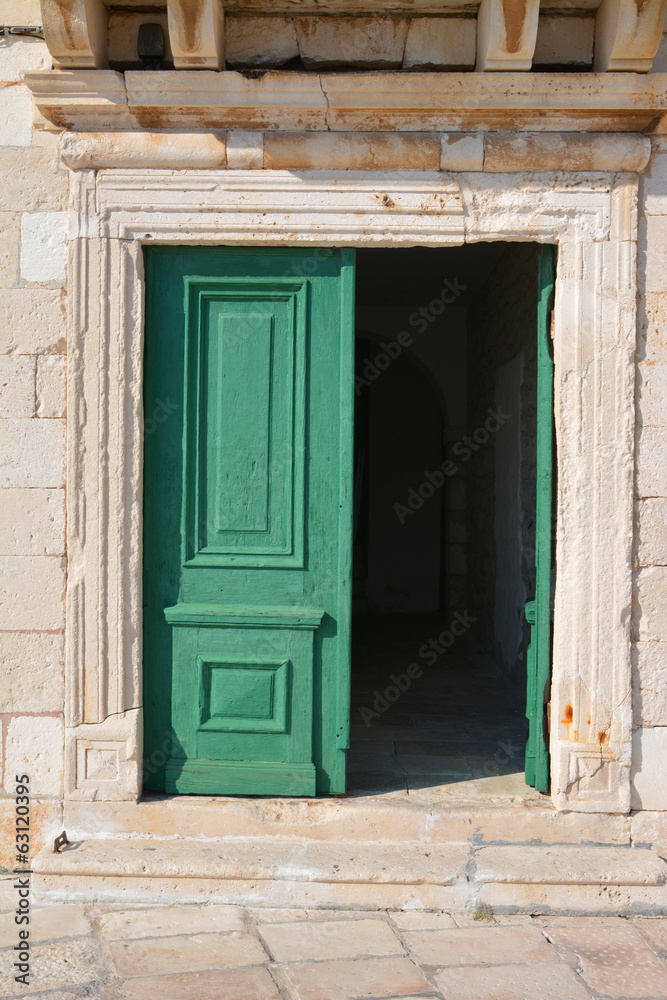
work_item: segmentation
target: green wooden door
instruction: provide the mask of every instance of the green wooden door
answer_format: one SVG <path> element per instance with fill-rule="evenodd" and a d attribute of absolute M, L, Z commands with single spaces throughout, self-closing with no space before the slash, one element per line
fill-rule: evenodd
<path fill-rule="evenodd" d="M 144 597 L 144 658 L 145 788 L 204 794 L 312 794 L 344 792 L 349 719 L 354 251 L 155 247 L 146 250 Z"/>
<path fill-rule="evenodd" d="M 554 369 L 550 346 L 550 317 L 555 278 L 554 247 L 547 245 L 541 249 L 538 274 L 537 358 L 537 431 L 536 454 L 536 576 L 535 599 L 526 605 L 526 616 L 531 628 L 531 637 L 527 658 L 527 715 L 529 727 L 525 761 L 525 781 L 539 791 L 547 792 L 549 784 L 549 763 L 547 742 L 546 705 L 551 666 L 552 497 L 553 490 Z"/>

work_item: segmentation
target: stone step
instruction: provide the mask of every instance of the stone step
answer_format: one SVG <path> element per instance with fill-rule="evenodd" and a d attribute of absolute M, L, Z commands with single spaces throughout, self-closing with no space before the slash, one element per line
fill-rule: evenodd
<path fill-rule="evenodd" d="M 477 846 L 473 844 L 426 845 L 419 842 L 360 844 L 269 839 L 153 840 L 140 838 L 120 840 L 97 839 L 71 845 L 60 854 L 44 851 L 34 860 L 33 888 L 39 900 L 78 899 L 131 902 L 211 899 L 250 906 L 416 909 L 490 909 L 496 912 L 667 912 L 667 865 L 655 851 L 639 848 L 616 848 Z"/>
<path fill-rule="evenodd" d="M 520 802 L 476 803 L 432 800 L 432 796 L 394 796 L 390 794 L 339 799 L 148 796 L 138 802 L 65 802 L 63 823 L 70 839 L 107 838 L 145 836 L 189 838 L 250 837 L 362 843 L 413 841 L 428 843 L 568 844 L 629 846 L 638 839 L 633 837 L 635 818 L 623 815 L 556 811 L 548 800 L 528 803 Z M 640 831 L 640 843 L 655 840 L 655 832 Z"/>

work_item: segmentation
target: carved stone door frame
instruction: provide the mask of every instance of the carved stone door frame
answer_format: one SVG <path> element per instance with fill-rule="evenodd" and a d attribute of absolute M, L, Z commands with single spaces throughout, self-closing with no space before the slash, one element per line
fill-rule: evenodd
<path fill-rule="evenodd" d="M 557 558 L 551 710 L 552 799 L 557 808 L 593 812 L 629 812 L 632 721 L 630 647 L 631 568 L 634 462 L 636 299 L 637 175 L 633 173 L 413 173 L 112 169 L 72 173 L 68 354 L 68 579 L 66 661 L 66 798 L 89 800 L 135 800 L 142 788 L 141 612 L 142 440 L 153 418 L 142 404 L 143 244 L 327 246 L 449 246 L 484 240 L 550 242 L 559 247 L 554 326 L 555 416 L 558 449 Z"/>

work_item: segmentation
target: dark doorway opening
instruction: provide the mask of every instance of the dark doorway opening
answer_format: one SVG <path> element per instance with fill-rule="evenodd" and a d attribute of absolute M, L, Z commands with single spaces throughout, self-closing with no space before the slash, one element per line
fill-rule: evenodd
<path fill-rule="evenodd" d="M 348 756 L 349 794 L 400 792 L 416 795 L 488 798 L 535 794 L 524 784 L 527 626 L 523 607 L 535 597 L 535 488 L 537 283 L 539 246 L 495 243 L 444 249 L 370 249 L 357 252 L 355 426 L 355 492 L 351 746 Z"/>

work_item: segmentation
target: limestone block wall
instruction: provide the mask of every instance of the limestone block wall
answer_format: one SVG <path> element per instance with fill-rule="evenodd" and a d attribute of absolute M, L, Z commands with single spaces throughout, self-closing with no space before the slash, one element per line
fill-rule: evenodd
<path fill-rule="evenodd" d="M 640 214 L 638 270 L 639 288 L 638 314 L 636 516 L 634 565 L 635 583 L 633 613 L 633 703 L 635 729 L 633 749 L 633 808 L 667 809 L 667 785 L 664 780 L 667 757 L 667 141 L 663 138 L 652 139 L 653 152 L 649 168 L 640 180 Z"/>
<path fill-rule="evenodd" d="M 34 113 L 31 98 L 20 79 L 21 71 L 51 67 L 51 60 L 44 42 L 36 38 L 0 36 L 0 724 L 2 735 L 1 823 L 11 835 L 16 774 L 30 774 L 32 838 L 35 849 L 59 824 L 63 768 L 63 691 L 64 598 L 66 578 L 65 541 L 65 441 L 66 259 L 68 173 L 59 163 L 57 135 Z M 39 5 L 3 3 L 2 16 L 19 7 L 11 24 L 39 24 Z"/>
<path fill-rule="evenodd" d="M 69 174 L 58 158 L 58 134 L 35 112 L 27 89 L 21 84 L 21 71 L 46 69 L 52 64 L 44 43 L 34 38 L 0 36 L 0 730 L 2 757 L 0 816 L 4 830 L 9 830 L 13 807 L 14 775 L 29 770 L 33 786 L 32 827 L 35 845 L 60 827 L 63 763 L 63 672 L 65 561 L 65 426 L 66 274 Z M 632 610 L 635 739 L 633 761 L 634 808 L 667 810 L 667 784 L 664 779 L 667 750 L 667 139 L 653 139 L 653 158 L 641 180 L 638 272 L 640 289 L 637 367 L 637 419 L 635 592 Z M 39 5 L 33 0 L 2 0 L 2 23 L 40 24 Z M 667 35 L 653 69 L 667 71 Z"/>

